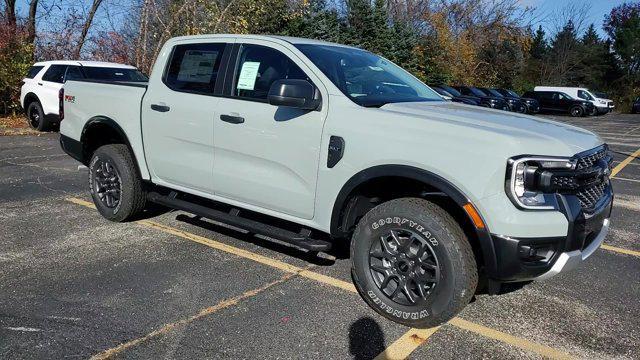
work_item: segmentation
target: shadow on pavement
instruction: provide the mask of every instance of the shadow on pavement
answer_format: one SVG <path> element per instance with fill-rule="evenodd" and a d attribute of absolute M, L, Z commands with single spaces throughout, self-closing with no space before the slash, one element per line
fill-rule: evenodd
<path fill-rule="evenodd" d="M 357 320 L 350 326 L 349 333 L 349 350 L 354 360 L 359 360 L 372 359 L 384 351 L 386 347 L 385 344 L 384 334 L 381 328 L 375 320 L 369 317 L 365 317 Z"/>

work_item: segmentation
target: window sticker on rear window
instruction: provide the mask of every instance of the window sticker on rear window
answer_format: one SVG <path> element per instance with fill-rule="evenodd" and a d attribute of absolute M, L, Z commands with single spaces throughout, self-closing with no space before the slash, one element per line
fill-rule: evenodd
<path fill-rule="evenodd" d="M 255 83 L 258 75 L 258 71 L 260 66 L 260 62 L 244 62 L 242 66 L 240 74 L 238 78 L 237 87 L 238 90 L 254 90 Z"/>
<path fill-rule="evenodd" d="M 214 65 L 219 52 L 216 51 L 187 50 L 180 65 L 180 68 L 177 79 L 179 81 L 202 83 L 209 83 L 214 72 Z"/>

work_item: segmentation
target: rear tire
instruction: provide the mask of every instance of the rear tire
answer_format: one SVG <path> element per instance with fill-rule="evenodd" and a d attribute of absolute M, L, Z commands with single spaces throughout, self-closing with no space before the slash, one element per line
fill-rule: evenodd
<path fill-rule="evenodd" d="M 359 222 L 354 232 L 351 245 L 352 277 L 359 294 L 375 311 L 388 319 L 411 327 L 426 328 L 443 324 L 458 314 L 469 302 L 476 290 L 478 282 L 477 264 L 471 247 L 462 229 L 448 213 L 438 206 L 426 200 L 417 198 L 403 198 L 386 202 L 372 209 Z"/>
<path fill-rule="evenodd" d="M 94 152 L 89 165 L 89 182 L 91 195 L 98 211 L 106 219 L 116 222 L 121 222 L 129 220 L 140 214 L 144 210 L 146 201 L 146 192 L 132 155 L 128 147 L 123 144 L 111 144 L 102 146 Z"/>
<path fill-rule="evenodd" d="M 31 128 L 40 131 L 44 132 L 49 130 L 50 126 L 49 122 L 46 118 L 43 110 L 41 104 L 37 101 L 32 101 L 27 108 L 27 120 Z"/>
<path fill-rule="evenodd" d="M 570 109 L 570 115 L 573 117 L 580 117 L 584 116 L 585 113 L 583 108 L 579 106 L 575 106 Z"/>

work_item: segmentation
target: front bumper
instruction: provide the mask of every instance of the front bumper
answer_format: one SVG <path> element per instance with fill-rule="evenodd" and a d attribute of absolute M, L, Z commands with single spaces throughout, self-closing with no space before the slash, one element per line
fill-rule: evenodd
<path fill-rule="evenodd" d="M 590 256 L 599 248 L 609 231 L 609 220 L 608 218 L 603 221 L 603 225 L 600 231 L 592 242 L 582 251 L 578 250 L 561 253 L 560 255 L 554 264 L 549 270 L 535 278 L 537 280 L 542 280 L 550 278 L 564 271 L 569 271 L 577 267 Z"/>
<path fill-rule="evenodd" d="M 613 193 L 609 184 L 605 194 L 593 211 L 586 212 L 582 209 L 578 200 L 575 195 L 556 195 L 558 203 L 558 209 L 566 218 L 569 224 L 566 236 L 533 238 L 518 238 L 502 235 L 491 234 L 494 248 L 496 252 L 497 268 L 496 276 L 491 279 L 500 282 L 511 282 L 546 279 L 558 274 L 575 268 L 597 250 L 605 239 L 609 229 L 609 221 L 613 200 Z"/>

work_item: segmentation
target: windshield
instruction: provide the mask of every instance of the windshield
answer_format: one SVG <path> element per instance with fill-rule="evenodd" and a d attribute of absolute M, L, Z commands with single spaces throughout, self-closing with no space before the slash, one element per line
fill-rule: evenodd
<path fill-rule="evenodd" d="M 121 68 L 97 67 L 83 66 L 82 68 L 86 76 L 86 78 L 94 80 L 116 81 L 137 82 L 147 82 L 148 78 L 137 69 Z"/>
<path fill-rule="evenodd" d="M 505 90 L 507 94 L 508 94 L 513 97 L 520 97 L 517 93 L 512 90 Z"/>
<path fill-rule="evenodd" d="M 486 94 L 480 90 L 474 87 L 470 87 L 468 88 L 471 93 L 476 96 L 485 97 L 488 95 Z"/>
<path fill-rule="evenodd" d="M 431 87 L 432 89 L 438 93 L 443 96 L 452 97 L 454 96 L 445 90 L 441 88 L 437 87 Z"/>
<path fill-rule="evenodd" d="M 596 95 L 599 98 L 603 99 L 607 99 L 608 97 L 606 93 L 599 92 L 595 92 L 592 94 Z"/>
<path fill-rule="evenodd" d="M 499 92 L 493 89 L 481 88 L 481 90 L 489 95 L 495 96 L 496 97 L 503 98 L 504 96 Z"/>
<path fill-rule="evenodd" d="M 449 93 L 456 97 L 459 97 L 463 95 L 460 92 L 453 88 L 448 86 L 443 86 L 445 85 L 441 86 L 440 87 L 445 90 Z"/>
<path fill-rule="evenodd" d="M 389 103 L 429 101 L 444 101 L 438 94 L 404 70 L 391 62 L 383 58 L 363 50 L 338 46 L 324 45 L 299 44 L 295 46 L 310 59 L 346 96 L 359 105 L 369 107 L 379 107 Z"/>

